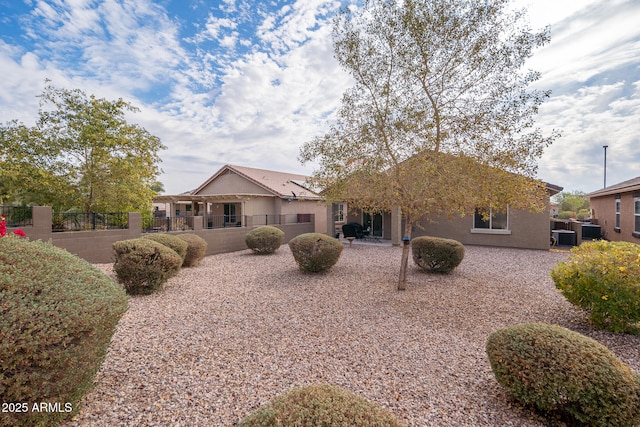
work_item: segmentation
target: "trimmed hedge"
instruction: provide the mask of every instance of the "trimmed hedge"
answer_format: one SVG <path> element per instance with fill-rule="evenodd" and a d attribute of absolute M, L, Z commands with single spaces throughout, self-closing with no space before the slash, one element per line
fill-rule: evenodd
<path fill-rule="evenodd" d="M 557 326 L 539 323 L 512 326 L 492 333 L 487 341 L 486 348 L 494 375 L 499 383 L 510 391 L 517 400 L 525 404 L 532 405 L 544 412 L 558 411 L 586 425 L 601 426 L 633 426 L 640 422 L 640 375 L 634 372 L 605 347 L 593 339 Z"/>
<path fill-rule="evenodd" d="M 289 241 L 289 245 L 295 260 L 298 264 L 301 270 L 308 272 L 321 272 L 327 270 L 336 264 L 344 247 L 340 241 L 332 237 L 319 233 L 306 233 L 298 236 Z"/>
<path fill-rule="evenodd" d="M 390 411 L 359 396 L 349 391 L 330 384 L 315 384 L 304 387 L 296 388 L 283 395 L 276 397 L 268 404 L 260 408 L 239 423 L 237 427 L 316 426 L 347 427 L 359 426 L 380 427 L 398 427 L 402 425 Z"/>
<path fill-rule="evenodd" d="M 143 238 L 149 239 L 155 241 L 164 245 L 173 250 L 182 258 L 183 262 L 186 256 L 188 246 L 187 242 L 180 238 L 175 235 L 161 233 L 159 234 L 146 234 Z"/>
<path fill-rule="evenodd" d="M 597 328 L 617 332 L 624 332 L 636 334 L 640 331 L 640 253 L 640 245 L 624 242 L 593 241 L 584 243 L 572 249 L 570 259 L 555 266 L 550 274 L 556 286 L 568 301 L 588 312 L 592 323 Z"/>
<path fill-rule="evenodd" d="M 456 240 L 425 236 L 421 236 L 413 239 L 411 242 L 412 254 L 415 264 L 425 271 L 441 273 L 449 273 L 461 263 L 464 257 L 464 246 Z"/>
<path fill-rule="evenodd" d="M 87 262 L 51 244 L 9 236 L 0 239 L 0 400 L 4 403 L 28 402 L 28 413 L 4 412 L 0 414 L 0 426 L 54 425 L 76 413 L 80 399 L 92 387 L 94 376 L 101 364 L 119 319 L 127 309 L 127 296 L 122 286 Z M 34 412 L 32 405 L 38 402 L 61 403 L 60 412 Z"/>
<path fill-rule="evenodd" d="M 166 246 L 150 239 L 138 238 L 115 242 L 112 246 L 115 254 L 114 270 L 120 282 L 124 285 L 127 292 L 131 294 L 150 294 L 158 290 L 168 279 L 177 275 L 183 262 L 182 258 L 174 251 Z"/>
<path fill-rule="evenodd" d="M 282 244 L 285 234 L 282 230 L 272 226 L 261 226 L 252 230 L 246 235 L 245 240 L 247 247 L 257 254 L 270 254 L 275 252 Z"/>
<path fill-rule="evenodd" d="M 182 234 L 175 235 L 183 240 L 188 244 L 186 256 L 182 265 L 184 267 L 188 267 L 197 266 L 204 257 L 208 246 L 205 240 L 195 234 L 190 233 Z"/>

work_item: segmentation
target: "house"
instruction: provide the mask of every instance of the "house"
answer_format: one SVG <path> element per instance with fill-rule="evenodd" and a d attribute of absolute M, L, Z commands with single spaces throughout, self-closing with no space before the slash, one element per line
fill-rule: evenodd
<path fill-rule="evenodd" d="M 606 187 L 586 195 L 590 200 L 591 215 L 592 221 L 597 223 L 601 228 L 602 236 L 608 240 L 615 241 L 624 241 L 636 243 L 640 243 L 640 176 L 626 181 Z"/>
<path fill-rule="evenodd" d="M 309 188 L 306 183 L 307 176 L 233 165 L 225 165 L 193 191 L 177 195 L 163 195 L 154 197 L 154 204 L 158 207 L 158 211 L 166 211 L 167 216 L 187 218 L 192 217 L 201 217 L 205 220 L 202 228 L 247 227 L 266 225 L 308 222 L 314 222 L 316 231 L 326 232 L 327 210 L 322 197 Z"/>
<path fill-rule="evenodd" d="M 422 219 L 416 222 L 411 232 L 411 237 L 429 236 L 453 239 L 465 244 L 549 250 L 551 232 L 550 225 L 550 197 L 560 192 L 562 187 L 531 180 L 526 177 L 480 164 L 474 157 L 424 151 L 402 161 L 393 176 L 407 191 L 418 202 L 423 197 L 427 200 L 443 201 L 458 206 L 458 211 L 472 213 L 466 216 L 452 218 L 445 216 L 447 211 L 442 211 L 442 216 L 423 214 Z M 404 225 L 402 216 L 398 208 L 369 213 L 351 208 L 347 203 L 340 203 L 333 206 L 333 219 L 338 229 L 342 223 L 357 222 L 371 235 L 391 240 L 393 244 L 399 245 L 403 236 Z M 526 203 L 518 203 L 518 209 L 514 206 L 473 206 L 472 202 L 466 203 L 465 195 L 474 190 L 486 194 L 499 193 L 503 186 L 526 189 L 529 184 L 534 184 L 540 199 L 535 201 L 539 208 L 546 207 L 538 212 L 529 212 Z M 352 196 L 350 189 L 352 185 L 356 188 L 367 179 L 354 175 L 346 185 L 341 186 L 333 197 L 347 199 Z M 370 197 L 375 201 L 375 195 L 366 194 L 369 189 L 366 184 L 360 186 L 364 199 Z M 453 191 L 457 187 L 465 189 L 461 192 Z M 439 191 L 432 190 L 444 188 L 452 191 Z M 487 215 L 483 215 L 487 208 L 491 208 Z M 436 204 L 431 212 L 437 211 Z M 423 187 L 420 182 L 428 182 Z M 430 191 L 436 192 L 432 198 Z"/>
<path fill-rule="evenodd" d="M 537 213 L 524 210 L 518 210 L 506 208 L 503 212 L 498 211 L 492 212 L 489 218 L 485 219 L 478 213 L 464 217 L 452 219 L 442 218 L 433 218 L 429 221 L 424 220 L 413 226 L 412 237 L 429 236 L 453 239 L 465 244 L 548 250 L 550 243 L 550 233 L 549 210 Z M 342 222 L 336 221 L 336 230 L 344 223 L 357 222 L 370 231 L 371 235 L 391 240 L 393 244 L 399 245 L 402 237 L 403 224 L 398 211 L 391 212 L 369 213 L 354 209 L 349 209 L 347 204 L 337 204 L 333 206 L 334 219 L 343 218 Z M 562 187 L 546 184 L 547 193 L 550 197 L 562 191 Z"/>

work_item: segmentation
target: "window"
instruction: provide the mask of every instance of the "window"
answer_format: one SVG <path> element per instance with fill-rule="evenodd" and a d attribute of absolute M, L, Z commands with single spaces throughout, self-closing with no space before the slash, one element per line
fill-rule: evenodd
<path fill-rule="evenodd" d="M 333 205 L 334 211 L 334 217 L 336 222 L 344 222 L 345 218 L 345 213 L 344 204 L 335 204 Z"/>
<path fill-rule="evenodd" d="M 640 237 L 640 196 L 636 196 L 635 198 L 634 196 L 634 220 L 635 222 L 634 231 L 633 235 L 636 237 Z"/>
<path fill-rule="evenodd" d="M 236 205 L 234 204 L 224 204 L 224 222 L 227 223 L 236 223 Z"/>
<path fill-rule="evenodd" d="M 620 228 L 621 216 L 620 211 L 621 213 L 621 206 L 620 195 L 617 195 L 615 201 L 615 227 L 614 229 L 616 232 L 620 232 Z"/>
<path fill-rule="evenodd" d="M 504 211 L 499 211 L 492 208 L 489 211 L 489 216 L 485 219 L 479 209 L 476 208 L 473 219 L 473 228 L 470 232 L 474 233 L 497 234 L 510 234 L 508 218 L 508 208 Z"/>

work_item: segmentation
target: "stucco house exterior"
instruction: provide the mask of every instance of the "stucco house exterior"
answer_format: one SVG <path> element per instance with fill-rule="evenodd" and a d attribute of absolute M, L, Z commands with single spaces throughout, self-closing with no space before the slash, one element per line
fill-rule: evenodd
<path fill-rule="evenodd" d="M 308 176 L 226 164 L 193 191 L 177 195 L 162 195 L 154 198 L 154 204 L 159 207 L 163 206 L 167 216 L 186 217 L 202 217 L 204 221 L 203 228 L 242 227 L 277 224 L 296 223 L 314 221 L 316 231 L 326 231 L 327 209 L 323 202 L 324 198 L 305 186 Z"/>
<path fill-rule="evenodd" d="M 403 223 L 399 210 L 371 214 L 350 208 L 346 202 L 327 207 L 321 193 L 308 188 L 307 176 L 303 175 L 226 164 L 194 190 L 183 194 L 157 196 L 154 200 L 155 206 L 163 206 L 167 216 L 204 218 L 202 228 L 249 227 L 261 225 L 313 222 L 315 231 L 332 235 L 339 233 L 343 224 L 350 222 L 357 222 L 370 229 L 370 234 L 399 245 L 402 239 Z M 487 222 L 479 214 L 452 220 L 436 218 L 434 222 L 424 221 L 413 228 L 412 236 L 428 235 L 454 239 L 466 244 L 539 249 L 548 249 L 550 233 L 549 210 L 539 213 L 509 209 L 505 212 L 495 212 Z M 547 184 L 547 193 L 551 196 L 561 191 L 561 187 Z"/>
<path fill-rule="evenodd" d="M 592 221 L 600 225 L 603 237 L 612 241 L 625 241 L 640 244 L 640 176 L 626 181 L 609 186 L 585 195 L 590 199 L 591 217 Z"/>
<path fill-rule="evenodd" d="M 485 221 L 481 215 L 477 214 L 451 220 L 446 218 L 434 218 L 430 221 L 423 220 L 412 229 L 412 237 L 424 236 L 423 235 L 453 239 L 465 244 L 548 250 L 550 245 L 550 211 L 546 210 L 538 213 L 521 210 L 510 209 L 506 206 L 506 212 L 492 212 L 490 219 Z M 371 235 L 391 240 L 393 244 L 400 245 L 402 237 L 403 223 L 399 210 L 370 214 L 354 209 L 349 209 L 345 203 L 333 205 L 333 211 L 334 229 L 329 228 L 337 233 L 343 223 L 357 222 L 363 225 L 364 229 L 369 229 Z M 562 187 L 546 183 L 546 189 L 549 197 L 562 191 Z"/>

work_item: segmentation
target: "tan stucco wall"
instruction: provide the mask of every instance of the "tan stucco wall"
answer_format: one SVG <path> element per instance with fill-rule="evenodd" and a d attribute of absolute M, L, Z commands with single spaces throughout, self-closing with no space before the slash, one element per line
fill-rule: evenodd
<path fill-rule="evenodd" d="M 412 233 L 413 237 L 426 235 L 457 240 L 464 244 L 535 249 L 547 250 L 550 246 L 550 227 L 548 210 L 541 213 L 534 213 L 526 211 L 512 210 L 509 213 L 509 224 L 510 234 L 496 234 L 472 233 L 473 223 L 473 216 L 468 216 L 451 220 L 441 219 L 434 223 L 421 222 L 423 229 L 414 225 Z"/>
<path fill-rule="evenodd" d="M 464 244 L 537 249 L 549 249 L 550 243 L 550 229 L 549 214 L 546 210 L 541 213 L 511 210 L 509 214 L 509 224 L 510 234 L 494 234 L 472 233 L 473 223 L 473 217 L 469 216 L 448 220 L 444 218 L 437 219 L 434 224 L 427 221 L 421 221 L 420 226 L 414 225 L 412 232 L 412 237 L 429 236 L 447 238 L 457 240 Z M 383 217 L 383 238 L 388 240 L 392 239 L 392 219 L 390 213 L 384 212 Z M 357 222 L 362 224 L 362 212 L 355 209 L 349 209 L 346 222 Z M 400 234 L 404 233 L 404 221 L 402 221 Z"/>
<path fill-rule="evenodd" d="M 276 210 L 279 210 L 281 215 L 302 214 L 314 214 L 314 224 L 315 232 L 321 233 L 325 233 L 327 228 L 327 207 L 325 203 L 317 200 L 306 200 L 302 199 L 292 200 L 290 204 L 287 199 L 279 199 L 280 203 Z"/>
<path fill-rule="evenodd" d="M 211 182 L 198 193 L 202 195 L 223 194 L 270 194 L 267 190 L 230 171 L 227 171 Z"/>
<path fill-rule="evenodd" d="M 255 198 L 248 200 L 244 202 L 244 209 L 243 215 L 273 215 L 277 214 L 275 206 L 279 201 L 279 199 L 272 197 L 267 197 L 263 198 Z M 238 210 L 238 215 L 240 212 Z"/>
<path fill-rule="evenodd" d="M 616 195 L 612 195 L 590 198 L 590 207 L 592 211 L 592 218 L 595 218 L 600 226 L 605 238 L 612 241 L 626 241 L 634 243 L 640 243 L 640 238 L 633 236 L 635 220 L 634 198 L 632 192 L 620 193 L 620 227 L 618 232 L 614 229 L 616 224 L 615 213 L 615 205 Z"/>
<path fill-rule="evenodd" d="M 52 211 L 50 207 L 33 207 L 33 226 L 20 227 L 27 235 L 29 239 L 48 241 L 55 246 L 62 248 L 92 263 L 110 263 L 114 261 L 113 256 L 112 244 L 117 241 L 141 237 L 145 235 L 142 231 L 141 214 L 133 212 L 129 214 L 129 229 L 117 230 L 102 230 L 52 233 L 51 229 Z M 221 229 L 202 229 L 202 221 L 194 220 L 194 229 L 187 233 L 195 233 L 207 241 L 208 245 L 206 255 L 210 255 L 227 252 L 247 249 L 245 241 L 246 234 L 250 231 L 251 227 L 233 227 Z M 275 225 L 285 232 L 284 243 L 300 234 L 316 231 L 312 223 L 305 223 L 301 224 L 295 224 Z M 181 234 L 181 232 L 172 232 L 169 234 Z"/>

